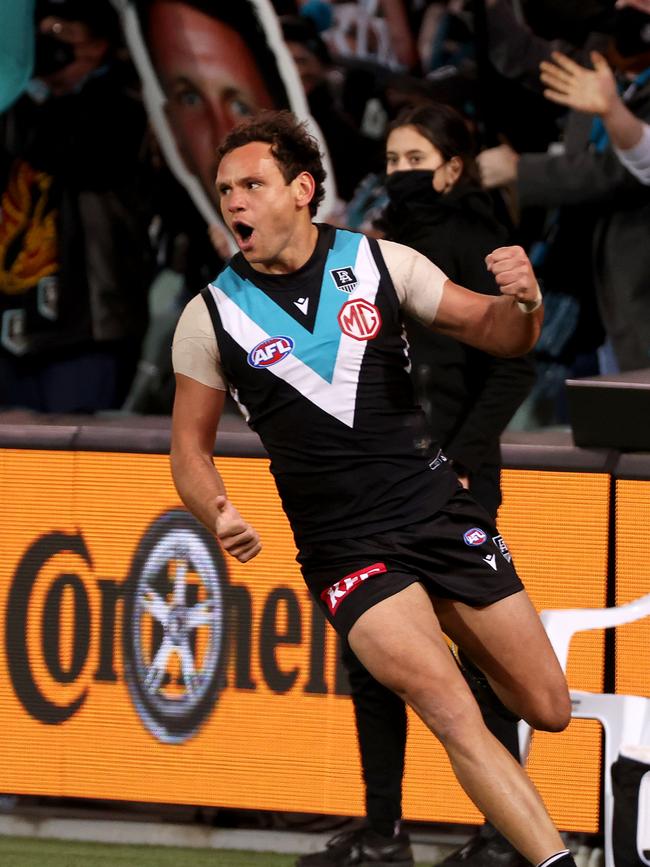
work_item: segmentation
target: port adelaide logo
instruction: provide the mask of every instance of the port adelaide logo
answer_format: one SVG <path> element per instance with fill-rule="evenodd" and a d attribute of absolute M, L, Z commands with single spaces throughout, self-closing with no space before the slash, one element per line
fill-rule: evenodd
<path fill-rule="evenodd" d="M 339 290 L 349 294 L 354 291 L 358 282 L 352 267 L 342 267 L 344 268 L 331 269 L 330 273 L 336 286 Z"/>

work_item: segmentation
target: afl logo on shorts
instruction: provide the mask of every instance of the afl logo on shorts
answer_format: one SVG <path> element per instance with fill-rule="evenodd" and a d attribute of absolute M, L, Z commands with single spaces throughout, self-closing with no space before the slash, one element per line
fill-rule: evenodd
<path fill-rule="evenodd" d="M 463 536 L 464 541 L 466 545 L 473 547 L 483 545 L 487 540 L 487 535 L 482 529 L 475 527 L 466 531 Z"/>
<path fill-rule="evenodd" d="M 265 368 L 277 363 L 285 358 L 293 351 L 294 345 L 294 341 L 288 337 L 279 336 L 267 338 L 258 344 L 249 352 L 247 360 L 250 365 L 256 368 Z"/>
<path fill-rule="evenodd" d="M 376 307 L 364 299 L 355 299 L 347 302 L 343 305 L 338 315 L 338 322 L 343 333 L 357 340 L 366 341 L 375 338 L 382 325 L 381 315 Z"/>

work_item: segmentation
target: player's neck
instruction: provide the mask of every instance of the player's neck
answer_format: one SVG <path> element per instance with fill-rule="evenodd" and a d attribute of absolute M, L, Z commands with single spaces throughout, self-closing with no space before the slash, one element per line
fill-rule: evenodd
<path fill-rule="evenodd" d="M 310 221 L 297 231 L 273 259 L 262 262 L 250 262 L 251 266 L 259 272 L 269 274 L 290 274 L 300 269 L 310 258 L 314 252 L 318 241 L 318 227 Z"/>

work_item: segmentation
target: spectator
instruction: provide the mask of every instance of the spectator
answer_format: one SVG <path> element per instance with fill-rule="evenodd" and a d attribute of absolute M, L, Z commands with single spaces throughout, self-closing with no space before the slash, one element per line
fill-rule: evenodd
<path fill-rule="evenodd" d="M 336 91 L 328 75 L 334 70 L 329 50 L 309 18 L 297 16 L 285 16 L 281 21 L 283 36 L 295 63 L 307 98 L 310 112 L 321 130 L 331 156 L 338 193 L 344 201 L 350 200 L 358 184 L 374 163 L 378 166 L 381 160 L 379 143 L 362 135 L 351 119 L 339 106 Z"/>
<path fill-rule="evenodd" d="M 39 0 L 36 11 L 38 34 L 35 73 L 37 77 L 0 120 L 0 405 L 49 412 L 86 412 L 118 407 L 131 381 L 146 320 L 146 291 L 151 279 L 148 236 L 150 216 L 146 174 L 140 160 L 147 123 L 143 107 L 132 94 L 129 68 L 118 60 L 120 33 L 117 17 L 109 2 L 86 3 L 81 0 Z"/>
<path fill-rule="evenodd" d="M 544 247 L 543 275 L 548 300 L 546 324 L 538 350 L 546 346 L 548 363 L 557 365 L 560 396 L 566 375 L 596 373 L 595 355 L 602 341 L 602 326 L 595 316 L 594 289 L 600 314 L 619 369 L 624 370 L 646 367 L 650 356 L 650 297 L 645 290 L 650 263 L 650 251 L 645 241 L 650 213 L 650 192 L 622 167 L 600 122 L 594 125 L 583 113 L 568 113 L 563 152 L 519 155 L 506 144 L 485 151 L 478 157 L 483 181 L 488 188 L 513 184 L 520 207 L 543 206 L 549 209 L 549 228 Z M 606 50 L 620 78 L 628 84 L 622 98 L 631 112 L 641 120 L 650 120 L 650 45 L 644 42 L 643 15 L 623 9 L 617 14 Z M 491 58 L 501 71 L 539 88 L 539 62 L 551 59 L 553 46 L 514 20 L 507 0 L 488 0 Z M 572 336 L 566 326 L 572 318 L 575 324 Z M 547 421 L 563 420 L 557 411 Z M 558 303 L 550 303 L 549 290 L 553 291 Z"/>
<path fill-rule="evenodd" d="M 623 165 L 644 184 L 650 184 L 650 125 L 644 123 L 631 113 L 618 94 L 615 77 L 605 58 L 597 52 L 592 52 L 591 57 L 594 69 L 590 70 L 577 64 L 561 52 L 553 52 L 554 64 L 544 60 L 540 65 L 542 82 L 548 87 L 543 94 L 552 101 L 579 111 L 600 115 L 616 152 Z"/>

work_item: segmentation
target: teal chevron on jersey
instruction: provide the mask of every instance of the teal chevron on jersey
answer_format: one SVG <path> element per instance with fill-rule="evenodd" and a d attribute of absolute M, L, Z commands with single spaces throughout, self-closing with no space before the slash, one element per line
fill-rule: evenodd
<path fill-rule="evenodd" d="M 293 354 L 327 382 L 332 383 L 339 353 L 342 334 L 337 318 L 340 309 L 350 298 L 349 293 L 338 290 L 331 274 L 332 270 L 356 267 L 360 244 L 365 240 L 360 234 L 338 231 L 333 248 L 329 251 L 325 264 L 319 304 L 313 332 L 303 326 L 293 317 L 246 279 L 227 268 L 214 284 L 270 337 L 287 334 L 291 334 L 295 344 Z"/>

